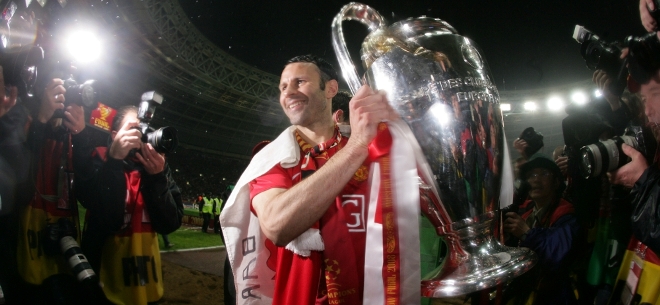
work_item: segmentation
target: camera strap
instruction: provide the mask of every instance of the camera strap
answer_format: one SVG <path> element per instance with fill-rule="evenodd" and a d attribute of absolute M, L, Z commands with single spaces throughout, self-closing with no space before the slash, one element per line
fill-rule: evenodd
<path fill-rule="evenodd" d="M 71 135 L 70 133 L 65 133 L 63 137 L 62 151 L 60 155 L 60 160 L 58 170 L 56 190 L 56 194 L 52 195 L 46 194 L 42 194 L 35 183 L 35 189 L 41 198 L 47 201 L 56 203 L 56 208 L 62 210 L 71 210 L 74 200 L 71 195 L 73 188 L 73 175 L 72 166 L 70 158 L 72 154 Z M 49 180 L 49 176 L 47 178 L 48 170 L 42 172 L 41 169 L 44 165 L 40 164 L 45 159 L 41 156 L 43 150 L 39 152 L 39 156 L 35 163 L 41 165 L 36 172 L 41 172 L 43 182 L 47 184 Z M 46 207 L 42 201 L 42 207 L 45 211 Z"/>

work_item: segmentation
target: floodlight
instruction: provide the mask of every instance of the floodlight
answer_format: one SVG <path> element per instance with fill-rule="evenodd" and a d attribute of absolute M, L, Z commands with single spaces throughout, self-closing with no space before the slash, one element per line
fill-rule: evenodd
<path fill-rule="evenodd" d="M 507 103 L 503 103 L 499 105 L 501 106 L 500 107 L 501 111 L 511 111 L 511 104 Z"/>
<path fill-rule="evenodd" d="M 536 103 L 536 102 L 529 101 L 524 103 L 524 109 L 528 111 L 536 111 L 538 107 Z"/>
<path fill-rule="evenodd" d="M 585 93 L 581 91 L 575 91 L 571 96 L 571 100 L 577 105 L 583 105 L 587 103 L 588 99 Z"/>
<path fill-rule="evenodd" d="M 564 103 L 563 99 L 557 96 L 553 96 L 548 99 L 547 104 L 548 109 L 552 111 L 559 111 L 563 109 L 564 107 Z"/>

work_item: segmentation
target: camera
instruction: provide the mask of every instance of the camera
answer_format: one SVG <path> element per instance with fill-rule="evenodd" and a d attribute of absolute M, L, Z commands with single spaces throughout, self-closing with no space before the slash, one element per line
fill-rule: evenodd
<path fill-rule="evenodd" d="M 81 84 L 78 84 L 76 80 L 71 76 L 65 80 L 63 86 L 66 91 L 64 95 L 65 100 L 64 105 L 65 107 L 72 104 L 75 104 L 89 109 L 94 108 L 97 94 L 95 87 L 96 80 L 88 80 Z M 58 108 L 52 117 L 59 118 L 64 118 L 64 110 Z"/>
<path fill-rule="evenodd" d="M 149 125 L 155 111 L 156 106 L 162 104 L 163 100 L 163 96 L 155 91 L 151 91 L 143 93 L 138 110 L 138 118 L 140 122 L 138 129 L 143 133 L 141 138 L 142 142 L 151 144 L 158 153 L 170 153 L 174 151 L 178 144 L 177 130 L 172 127 L 163 127 L 156 130 Z"/>
<path fill-rule="evenodd" d="M 527 143 L 527 147 L 525 149 L 525 154 L 529 157 L 540 150 L 544 146 L 543 140 L 543 136 L 539 131 L 535 131 L 533 127 L 528 127 L 522 132 L 519 138 L 523 140 Z"/>
<path fill-rule="evenodd" d="M 603 41 L 596 35 L 582 26 L 576 25 L 574 30 L 573 37 L 581 46 L 580 52 L 586 63 L 587 67 L 591 70 L 595 70 L 600 69 L 605 71 L 609 75 L 614 78 L 609 88 L 613 94 L 620 96 L 627 84 L 627 77 L 626 60 L 620 58 L 622 48 L 616 43 L 610 43 Z"/>
<path fill-rule="evenodd" d="M 627 85 L 627 77 L 629 73 L 633 80 L 639 84 L 643 84 L 647 82 L 660 67 L 660 42 L 657 37 L 656 33 L 650 33 L 644 36 L 639 37 L 629 36 L 625 39 L 623 45 L 616 43 L 608 43 L 603 41 L 596 35 L 582 26 L 576 25 L 573 36 L 574 39 L 581 44 L 581 55 L 585 60 L 588 68 L 592 70 L 601 69 L 614 78 L 609 90 L 615 95 L 620 96 Z M 629 48 L 628 54 L 624 59 L 620 58 L 622 48 Z M 659 9 L 653 12 L 660 15 Z"/>
<path fill-rule="evenodd" d="M 582 147 L 580 151 L 581 157 L 580 169 L 582 176 L 586 179 L 599 176 L 603 173 L 615 170 L 631 161 L 624 153 L 622 149 L 622 144 L 624 143 L 631 146 L 642 153 L 647 160 L 654 155 L 656 147 L 656 143 L 650 130 L 639 126 L 630 126 L 623 136 L 617 136 L 607 140 L 601 141 Z"/>
<path fill-rule="evenodd" d="M 81 282 L 91 280 L 96 281 L 96 275 L 86 257 L 83 253 L 76 240 L 77 234 L 77 230 L 73 223 L 68 218 L 61 218 L 55 223 L 48 223 L 44 232 L 44 254 L 51 256 L 63 255 L 64 259 L 69 265 L 75 277 Z"/>

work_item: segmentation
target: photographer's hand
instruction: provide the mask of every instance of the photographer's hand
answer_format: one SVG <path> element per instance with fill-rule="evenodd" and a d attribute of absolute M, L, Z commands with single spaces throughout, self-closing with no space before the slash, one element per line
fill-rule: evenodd
<path fill-rule="evenodd" d="M 142 164 L 145 170 L 148 174 L 152 175 L 160 173 L 164 171 L 165 159 L 164 155 L 159 154 L 149 143 L 143 143 L 141 150 L 135 154 L 137 158 Z"/>
<path fill-rule="evenodd" d="M 514 140 L 513 145 L 516 150 L 526 159 L 528 158 L 525 153 L 525 149 L 526 149 L 528 145 L 526 141 L 519 138 L 518 138 Z"/>
<path fill-rule="evenodd" d="M 113 159 L 122 160 L 127 156 L 132 149 L 138 149 L 142 146 L 141 137 L 141 132 L 137 129 L 133 128 L 139 126 L 138 121 L 134 120 L 129 120 L 118 130 L 114 136 L 113 141 L 110 147 L 108 155 Z"/>
<path fill-rule="evenodd" d="M 563 176 L 567 176 L 568 170 L 568 157 L 564 156 L 559 156 L 555 161 L 555 162 L 560 169 L 561 172 Z"/>
<path fill-rule="evenodd" d="M 641 21 L 644 27 L 648 32 L 652 32 L 657 30 L 657 21 L 653 17 L 650 12 L 656 9 L 653 0 L 640 0 L 639 6 Z"/>
<path fill-rule="evenodd" d="M 527 233 L 530 229 L 523 218 L 515 212 L 509 212 L 505 214 L 507 218 L 506 219 L 503 226 L 505 232 L 511 233 L 519 239 L 523 234 Z"/>
<path fill-rule="evenodd" d="M 0 102 L 0 117 L 4 116 L 16 103 L 18 94 L 18 89 L 14 86 L 8 87 L 9 95 L 7 97 L 6 91 L 7 89 L 4 84 L 4 80 L 2 67 L 0 65 L 0 91 L 4 96 Z"/>
<path fill-rule="evenodd" d="M 596 70 L 593 75 L 592 79 L 602 93 L 604 98 L 607 100 L 610 105 L 612 110 L 614 111 L 621 108 L 620 97 L 613 94 L 609 88 L 612 83 L 612 80 L 608 74 L 603 70 Z"/>
<path fill-rule="evenodd" d="M 56 78 L 50 81 L 47 85 L 41 97 L 41 104 L 37 119 L 42 123 L 46 123 L 53 115 L 56 110 L 64 108 L 64 100 L 65 102 L 64 94 L 66 90 L 63 86 L 63 80 Z"/>
<path fill-rule="evenodd" d="M 66 107 L 64 113 L 65 119 L 63 122 L 64 126 L 68 128 L 74 135 L 79 133 L 86 127 L 85 123 L 84 114 L 84 110 L 82 106 L 73 104 Z"/>
<path fill-rule="evenodd" d="M 622 185 L 627 188 L 632 188 L 637 181 L 648 167 L 648 164 L 643 155 L 632 147 L 626 144 L 622 144 L 622 149 L 624 153 L 632 159 L 629 163 L 616 170 L 609 173 L 610 181 L 613 184 L 617 184 Z"/>

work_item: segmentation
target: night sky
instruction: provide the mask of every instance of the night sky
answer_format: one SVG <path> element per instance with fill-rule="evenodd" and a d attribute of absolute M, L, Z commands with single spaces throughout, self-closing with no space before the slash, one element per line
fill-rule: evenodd
<path fill-rule="evenodd" d="M 519 0 L 513 1 L 440 0 L 428 1 L 380 0 L 362 2 L 376 9 L 391 23 L 411 17 L 425 16 L 441 18 L 448 22 L 462 35 L 469 37 L 481 47 L 499 90 L 517 90 L 545 88 L 588 79 L 593 75 L 586 67 L 579 51 L 579 45 L 572 37 L 574 26 L 579 23 L 594 32 L 607 42 L 622 41 L 628 35 L 639 36 L 645 34 L 639 19 L 638 4 L 637 0 L 574 1 L 570 0 L 556 1 Z M 210 40 L 227 52 L 242 61 L 264 71 L 278 75 L 287 59 L 297 55 L 312 53 L 330 60 L 339 68 L 331 43 L 331 22 L 342 6 L 349 2 L 333 0 L 318 1 L 206 0 L 179 0 L 193 24 Z M 344 22 L 345 37 L 354 60 L 359 59 L 359 47 L 367 33 L 366 27 L 357 22 Z"/>

